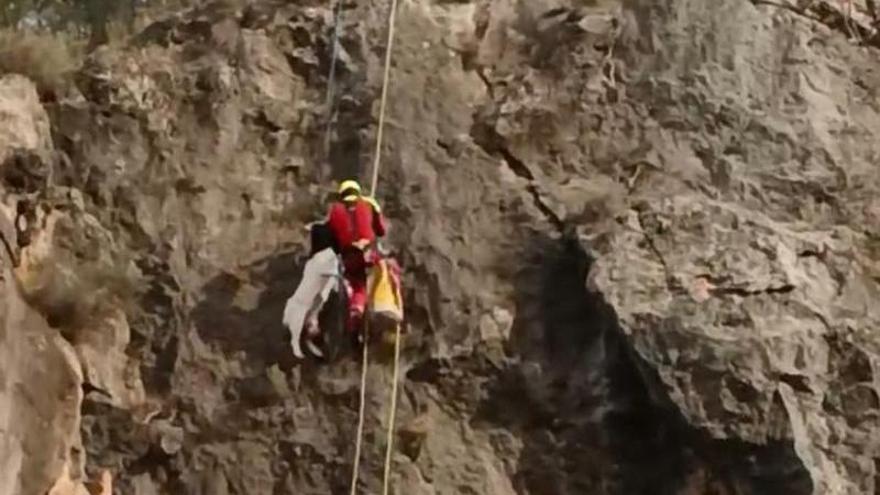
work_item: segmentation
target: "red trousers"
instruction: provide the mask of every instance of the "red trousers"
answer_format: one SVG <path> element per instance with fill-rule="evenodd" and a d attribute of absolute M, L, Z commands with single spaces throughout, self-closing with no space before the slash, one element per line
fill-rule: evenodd
<path fill-rule="evenodd" d="M 362 322 L 366 308 L 368 295 L 367 286 L 367 272 L 368 264 L 364 252 L 356 249 L 343 251 L 342 257 L 348 297 L 348 310 L 347 329 L 352 332 L 361 331 Z"/>

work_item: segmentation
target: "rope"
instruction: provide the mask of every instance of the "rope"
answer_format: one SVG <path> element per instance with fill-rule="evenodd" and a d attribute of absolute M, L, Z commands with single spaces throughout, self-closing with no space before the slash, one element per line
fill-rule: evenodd
<path fill-rule="evenodd" d="M 327 94 L 325 100 L 325 106 L 328 110 L 328 119 L 325 131 L 324 144 L 324 152 L 325 156 L 329 156 L 330 137 L 331 128 L 335 118 L 335 109 L 332 105 L 333 90 L 335 82 L 336 66 L 339 48 L 340 29 L 342 14 L 342 5 L 344 0 L 337 0 L 337 4 L 334 17 L 334 26 L 333 43 L 330 70 L 328 77 L 328 83 Z"/>
<path fill-rule="evenodd" d="M 375 197 L 378 183 L 378 177 L 381 160 L 382 141 L 389 79 L 392 55 L 397 6 L 398 0 L 392 0 L 389 16 L 388 26 L 388 35 L 382 89 L 373 168 L 373 172 L 370 191 Z M 395 427 L 395 420 L 397 400 L 400 346 L 400 323 L 395 326 L 395 346 L 392 377 L 393 377 L 386 443 L 386 452 L 383 479 L 383 495 L 388 495 L 390 486 L 390 473 L 392 464 L 393 442 Z"/>
<path fill-rule="evenodd" d="M 374 156 L 373 172 L 370 191 L 375 197 L 378 179 L 378 174 L 380 166 L 384 121 L 387 98 L 387 93 L 391 62 L 397 6 L 397 0 L 392 0 L 391 9 L 389 16 L 389 26 L 383 80 L 380 104 L 380 111 L 377 131 L 376 144 Z"/>
<path fill-rule="evenodd" d="M 368 365 L 368 318 L 364 318 L 364 333 L 362 357 L 362 368 L 360 386 L 360 397 L 358 422 L 355 449 L 355 453 L 350 490 L 350 495 L 356 495 L 359 469 L 362 445 L 362 440 L 365 416 L 366 388 L 366 384 Z"/>
<path fill-rule="evenodd" d="M 394 32 L 398 0 L 392 0 L 388 22 L 388 35 L 380 102 L 380 106 L 370 192 L 375 197 L 377 189 L 382 147 L 383 133 L 393 47 Z M 400 324 L 395 328 L 395 350 L 392 377 L 393 375 L 392 394 L 389 415 L 383 482 L 383 495 L 388 495 L 390 484 L 390 473 L 392 462 L 393 442 L 397 401 L 400 345 Z M 357 483 L 362 443 L 368 362 L 369 326 L 367 316 L 364 320 L 364 329 L 359 416 L 350 495 L 356 495 Z M 368 296 L 368 304 L 373 298 Z M 368 306 L 366 314 L 370 311 Z"/>
<path fill-rule="evenodd" d="M 334 16 L 334 27 L 330 70 L 328 76 L 328 86 L 325 101 L 325 106 L 328 110 L 328 116 L 324 139 L 324 155 L 329 155 L 330 137 L 331 129 L 335 119 L 335 109 L 332 104 L 338 54 L 343 0 L 337 0 Z M 357 482 L 362 448 L 362 437 L 364 425 L 365 414 L 367 366 L 368 360 L 368 347 L 363 345 L 362 368 L 360 387 L 359 407 L 356 443 L 350 494 L 356 495 Z M 365 325 L 365 335 L 368 330 Z"/>
<path fill-rule="evenodd" d="M 399 322 L 395 327 L 395 332 L 394 351 L 392 391 L 388 423 L 388 429 L 386 441 L 386 451 L 383 481 L 383 495 L 388 495 L 390 483 L 390 474 L 392 462 L 392 458 L 396 411 L 398 392 L 398 381 L 400 350 L 400 336 L 401 326 Z"/>

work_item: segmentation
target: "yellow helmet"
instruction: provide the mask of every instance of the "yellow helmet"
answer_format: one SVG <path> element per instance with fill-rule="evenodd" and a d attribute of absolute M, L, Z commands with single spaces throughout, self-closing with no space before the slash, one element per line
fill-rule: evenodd
<path fill-rule="evenodd" d="M 345 201 L 350 201 L 355 199 L 361 195 L 361 188 L 357 181 L 353 180 L 346 180 L 341 182 L 338 189 L 338 193 L 341 195 L 344 195 L 342 199 Z"/>

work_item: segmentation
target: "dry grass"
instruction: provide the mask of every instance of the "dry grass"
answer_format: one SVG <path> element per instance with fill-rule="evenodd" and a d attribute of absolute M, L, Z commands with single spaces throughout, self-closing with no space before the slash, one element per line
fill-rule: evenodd
<path fill-rule="evenodd" d="M 82 50 L 81 43 L 66 35 L 23 30 L 4 29 L 0 31 L 0 75 L 13 73 L 23 75 L 35 82 L 42 96 L 58 93 L 66 82 L 69 75 L 77 67 Z"/>
<path fill-rule="evenodd" d="M 74 263 L 48 260 L 38 268 L 38 272 L 27 286 L 23 287 L 27 301 L 44 316 L 52 328 L 58 328 L 68 340 L 75 341 L 79 330 L 101 319 L 109 313 L 120 309 L 128 313 L 136 306 L 138 296 L 142 293 L 143 284 L 138 270 L 129 262 L 120 258 L 111 261 L 105 260 Z"/>
<path fill-rule="evenodd" d="M 132 36 L 157 19 L 186 8 L 201 4 L 202 0 L 151 0 L 132 12 L 123 7 L 115 8 L 109 13 L 105 24 L 100 28 L 96 37 L 95 26 L 82 25 L 72 21 L 54 26 L 54 30 L 36 30 L 11 27 L 0 27 L 0 76 L 11 73 L 23 75 L 35 82 L 43 99 L 51 99 L 60 94 L 70 81 L 70 75 L 80 64 L 87 52 L 101 45 L 121 46 L 127 44 Z M 8 0 L 0 0 L 1 5 Z"/>

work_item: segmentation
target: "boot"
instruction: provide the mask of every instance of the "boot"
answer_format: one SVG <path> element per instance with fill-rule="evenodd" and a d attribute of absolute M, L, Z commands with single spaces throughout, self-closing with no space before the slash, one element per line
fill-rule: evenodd
<path fill-rule="evenodd" d="M 320 333 L 318 325 L 317 317 L 315 314 L 307 323 L 305 334 L 304 343 L 306 348 L 314 356 L 322 359 L 324 358 L 324 354 L 320 347 L 316 342 L 320 336 Z"/>
<path fill-rule="evenodd" d="M 305 345 L 309 352 L 316 357 L 321 359 L 325 358 L 323 352 L 319 346 L 315 342 L 312 337 L 307 337 L 305 341 Z"/>

